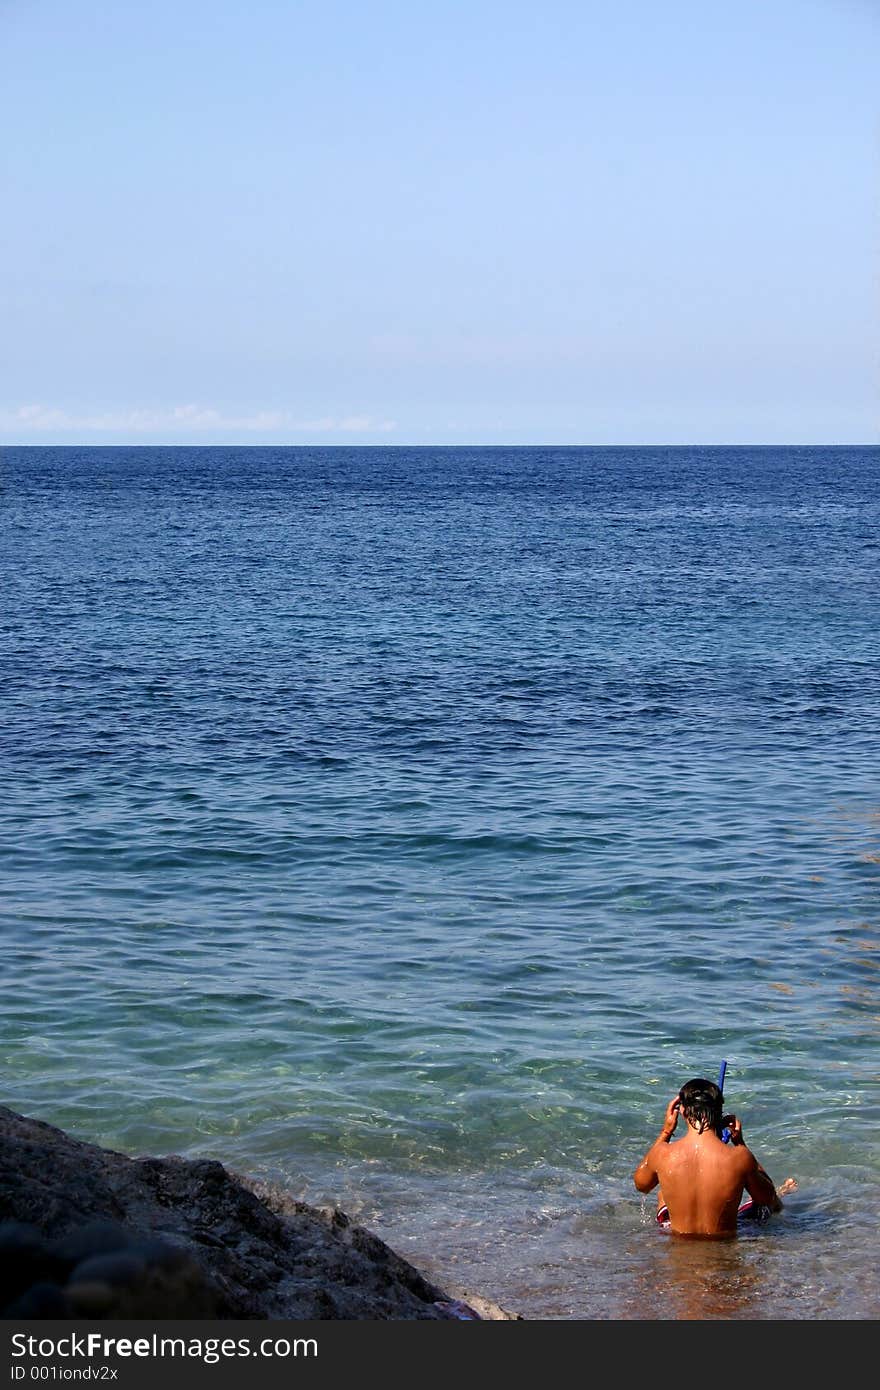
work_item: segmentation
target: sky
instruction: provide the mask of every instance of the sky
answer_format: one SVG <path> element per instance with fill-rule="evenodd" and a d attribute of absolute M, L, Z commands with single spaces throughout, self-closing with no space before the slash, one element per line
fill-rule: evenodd
<path fill-rule="evenodd" d="M 498 0 L 152 0 L 145 6 L 94 0 L 0 0 L 0 240 L 0 444 L 866 444 L 880 442 L 880 0 Z"/>

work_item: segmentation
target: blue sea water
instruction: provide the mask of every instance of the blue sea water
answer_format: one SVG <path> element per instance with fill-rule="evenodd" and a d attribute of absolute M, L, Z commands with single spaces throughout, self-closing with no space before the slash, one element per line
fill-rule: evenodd
<path fill-rule="evenodd" d="M 210 1155 L 316 1202 L 338 1202 L 444 1285 L 486 1295 L 532 1318 L 862 1318 L 877 1317 L 880 794 L 878 620 L 880 449 L 844 448 L 291 448 L 13 448 L 0 451 L 3 796 L 0 805 L 3 1101 L 12 1107 L 124 1152 Z M 690 1075 L 714 1076 L 728 1058 L 727 1100 L 774 1179 L 794 1174 L 801 1185 L 769 1226 L 732 1244 L 677 1242 L 659 1232 L 630 1178 L 672 1095 Z"/>

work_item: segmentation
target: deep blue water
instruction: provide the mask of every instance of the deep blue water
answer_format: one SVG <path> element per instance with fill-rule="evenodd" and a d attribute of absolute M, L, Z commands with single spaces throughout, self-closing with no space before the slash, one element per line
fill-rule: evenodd
<path fill-rule="evenodd" d="M 6 1104 L 123 1151 L 207 1154 L 348 1210 L 435 1276 L 539 1317 L 877 1317 L 880 793 L 878 624 L 880 449 L 481 449 L 2 449 L 0 457 L 2 769 L 3 1084 Z M 673 1093 L 690 1075 L 714 1075 L 728 1058 L 727 1101 L 743 1115 L 746 1137 L 775 1179 L 794 1173 L 801 1187 L 766 1231 L 686 1256 L 656 1230 L 630 1178 Z"/>

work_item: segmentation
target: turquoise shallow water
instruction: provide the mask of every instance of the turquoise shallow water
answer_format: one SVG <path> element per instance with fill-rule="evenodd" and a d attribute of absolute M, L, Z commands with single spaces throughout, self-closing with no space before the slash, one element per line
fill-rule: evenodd
<path fill-rule="evenodd" d="M 877 626 L 880 452 L 868 449 L 481 450 L 21 449 L 1 453 L 4 797 L 0 809 L 4 978 L 2 1048 L 5 1103 L 125 1152 L 207 1153 L 320 1201 L 338 1201 L 432 1273 L 539 1317 L 876 1317 L 878 1310 L 878 879 L 880 871 Z M 685 1256 L 655 1229 L 630 1177 L 674 1090 L 691 1074 L 713 1075 L 728 1057 L 728 1097 L 771 1175 L 801 1181 L 782 1216 L 761 1233 Z"/>

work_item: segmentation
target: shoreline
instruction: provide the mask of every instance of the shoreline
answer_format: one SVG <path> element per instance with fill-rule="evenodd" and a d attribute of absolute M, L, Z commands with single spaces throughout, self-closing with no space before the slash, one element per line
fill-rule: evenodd
<path fill-rule="evenodd" d="M 174 1155 L 132 1157 L 76 1139 L 54 1126 L 0 1106 L 0 1254 L 7 1269 L 0 1292 L 0 1317 L 122 1319 L 183 1317 L 240 1320 L 523 1320 L 481 1296 L 439 1286 L 339 1208 L 308 1206 L 279 1187 L 251 1179 L 212 1159 L 190 1160 Z"/>

